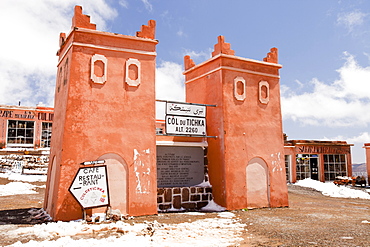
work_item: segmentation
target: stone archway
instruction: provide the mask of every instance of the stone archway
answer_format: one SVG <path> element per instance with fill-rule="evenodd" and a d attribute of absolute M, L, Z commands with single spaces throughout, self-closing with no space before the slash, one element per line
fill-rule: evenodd
<path fill-rule="evenodd" d="M 128 195 L 128 170 L 127 165 L 123 158 L 117 154 L 112 153 L 108 153 L 103 155 L 98 158 L 98 160 L 105 160 L 105 164 L 107 167 L 108 184 L 109 188 L 109 193 L 110 205 L 112 209 L 119 209 L 122 214 L 128 214 L 128 200 L 129 196 Z"/>
<path fill-rule="evenodd" d="M 247 206 L 249 208 L 261 208 L 270 206 L 269 197 L 270 199 L 269 186 L 269 181 L 268 168 L 266 163 L 263 159 L 259 158 L 252 158 L 249 162 L 246 168 L 246 172 Z"/>

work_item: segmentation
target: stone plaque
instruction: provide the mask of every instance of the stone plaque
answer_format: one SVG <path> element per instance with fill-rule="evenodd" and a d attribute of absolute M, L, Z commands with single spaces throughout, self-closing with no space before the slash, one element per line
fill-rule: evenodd
<path fill-rule="evenodd" d="M 203 148 L 199 147 L 157 146 L 157 179 L 158 187 L 187 187 L 196 185 L 202 183 L 204 178 L 204 153 Z"/>

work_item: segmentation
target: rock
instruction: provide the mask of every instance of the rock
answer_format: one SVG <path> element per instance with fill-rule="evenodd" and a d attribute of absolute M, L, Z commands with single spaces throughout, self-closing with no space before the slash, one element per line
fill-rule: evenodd
<path fill-rule="evenodd" d="M 114 214 L 113 216 L 112 214 L 111 220 L 116 221 L 117 221 L 121 220 L 121 216 Z"/>
<path fill-rule="evenodd" d="M 86 219 L 85 217 L 86 222 L 92 222 L 92 220 L 91 216 L 87 215 L 86 214 Z"/>
<path fill-rule="evenodd" d="M 100 223 L 100 216 L 96 216 L 98 217 L 95 217 L 94 222 L 98 223 L 99 221 Z"/>

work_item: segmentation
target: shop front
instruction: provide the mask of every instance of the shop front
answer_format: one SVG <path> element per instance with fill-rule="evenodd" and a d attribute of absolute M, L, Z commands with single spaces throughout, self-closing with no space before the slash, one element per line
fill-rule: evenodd
<path fill-rule="evenodd" d="M 344 141 L 321 141 L 299 140 L 285 140 L 285 164 L 287 172 L 287 181 L 294 183 L 299 180 L 302 180 L 308 178 L 323 182 L 328 181 L 334 181 L 337 177 L 352 176 L 351 152 L 350 148 L 354 144 L 348 144 Z"/>
<path fill-rule="evenodd" d="M 50 150 L 50 144 L 54 109 L 49 107 L 39 106 L 34 107 L 16 106 L 0 105 L 0 152 L 16 152 L 17 150 L 31 152 L 38 151 L 42 149 L 46 150 Z"/>

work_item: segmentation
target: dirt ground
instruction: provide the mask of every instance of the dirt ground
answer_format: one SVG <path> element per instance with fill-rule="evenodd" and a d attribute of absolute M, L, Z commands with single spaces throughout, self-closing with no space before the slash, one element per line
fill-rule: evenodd
<path fill-rule="evenodd" d="M 325 196 L 315 190 L 294 185 L 289 185 L 289 208 L 259 209 L 244 211 L 240 210 L 232 211 L 241 222 L 247 225 L 242 234 L 243 240 L 238 246 L 353 246 L 370 247 L 370 241 L 370 217 L 370 201 L 362 199 L 353 199 L 333 198 Z M 0 232 L 15 229 L 20 226 L 31 225 L 40 222 L 31 217 L 28 211 L 32 208 L 38 209 L 42 207 L 44 188 L 38 188 L 38 194 L 5 196 L 0 198 Z M 172 213 L 158 215 L 137 217 L 126 222 L 138 222 L 155 220 L 161 223 L 176 223 L 187 222 L 204 218 L 216 217 L 217 213 L 208 213 L 203 216 L 196 216 Z M 20 239 L 0 238 L 0 245 L 5 246 L 14 243 Z M 9 181 L 0 178 L 0 184 L 5 184 Z M 38 185 L 43 183 L 32 183 Z"/>

